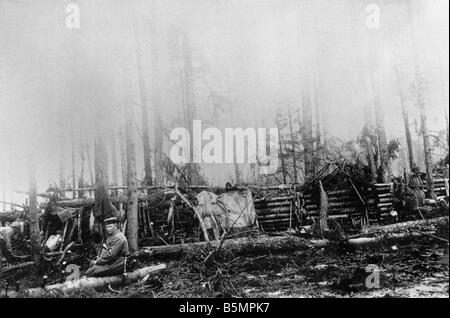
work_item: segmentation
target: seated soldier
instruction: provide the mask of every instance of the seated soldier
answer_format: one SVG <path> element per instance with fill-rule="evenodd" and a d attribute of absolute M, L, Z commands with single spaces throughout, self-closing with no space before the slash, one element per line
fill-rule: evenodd
<path fill-rule="evenodd" d="M 101 254 L 95 261 L 91 262 L 91 267 L 86 272 L 86 276 L 95 276 L 99 277 L 104 276 L 112 276 L 122 274 L 124 270 L 125 257 L 129 251 L 128 243 L 126 237 L 117 229 L 117 219 L 113 217 L 114 218 L 109 218 L 104 221 L 107 237 L 106 243 L 102 248 Z"/>
<path fill-rule="evenodd" d="M 4 257 L 8 260 L 13 260 L 17 258 L 13 253 L 12 248 L 12 241 L 18 238 L 21 231 L 21 227 L 19 223 L 15 222 L 12 223 L 12 224 L 8 226 L 0 227 L 0 257 Z"/>

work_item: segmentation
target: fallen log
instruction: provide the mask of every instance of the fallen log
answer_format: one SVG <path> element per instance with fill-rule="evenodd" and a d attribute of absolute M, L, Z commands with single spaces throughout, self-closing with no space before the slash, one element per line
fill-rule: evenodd
<path fill-rule="evenodd" d="M 255 238 L 242 238 L 225 240 L 222 245 L 222 249 L 232 253 L 237 256 L 248 255 L 254 255 L 272 253 L 272 254 L 303 250 L 310 248 L 322 248 L 339 244 L 347 244 L 356 247 L 363 247 L 375 245 L 382 243 L 399 242 L 419 237 L 423 235 L 415 232 L 409 232 L 407 233 L 389 233 L 374 237 L 363 237 L 350 239 L 342 241 L 330 241 L 325 239 L 319 240 L 308 240 L 295 236 L 278 236 L 272 237 L 263 235 Z M 143 247 L 140 251 L 136 252 L 133 256 L 144 261 L 149 260 L 178 259 L 191 253 L 198 253 L 203 250 L 208 249 L 217 249 L 220 243 L 219 241 L 213 241 L 209 242 L 201 242 L 163 246 L 155 246 Z M 277 227 L 273 226 L 267 228 L 263 226 L 264 230 L 273 230 L 282 229 L 282 226 Z"/>
<path fill-rule="evenodd" d="M 268 253 L 274 253 L 287 252 L 302 249 L 309 247 L 307 241 L 299 237 L 291 236 L 278 236 L 274 237 L 264 236 L 260 236 L 255 238 L 248 237 L 224 240 L 221 248 L 237 255 L 242 255 Z M 216 249 L 220 246 L 220 241 L 211 241 L 209 242 L 198 242 L 186 244 L 182 244 L 163 246 L 152 246 L 144 247 L 139 251 L 132 255 L 143 260 L 166 259 L 175 259 L 183 257 L 184 255 L 204 249 Z"/>
<path fill-rule="evenodd" d="M 289 213 L 290 211 L 290 207 L 283 207 L 281 208 L 263 209 L 255 209 L 257 215 L 265 215 L 269 214 L 286 213 L 286 212 Z"/>
<path fill-rule="evenodd" d="M 25 263 L 14 265 L 8 266 L 3 268 L 2 273 L 3 274 L 4 274 L 10 271 L 30 267 L 36 264 L 33 262 L 25 262 Z"/>
<path fill-rule="evenodd" d="M 274 207 L 282 207 L 286 206 L 289 207 L 292 201 L 290 199 L 289 201 L 285 201 L 269 202 L 265 203 L 259 202 L 261 203 L 254 204 L 255 208 L 259 208 Z"/>
<path fill-rule="evenodd" d="M 365 233 L 386 232 L 390 232 L 403 231 L 412 228 L 422 226 L 433 225 L 444 224 L 448 222 L 449 218 L 448 216 L 443 216 L 445 217 L 441 217 L 430 219 L 420 220 L 414 221 L 410 221 L 381 226 L 373 226 L 366 229 Z"/>
<path fill-rule="evenodd" d="M 380 244 L 399 243 L 403 241 L 407 241 L 422 236 L 422 234 L 415 232 L 409 232 L 407 233 L 390 233 L 385 235 L 373 237 L 366 237 L 354 238 L 343 241 L 342 243 L 350 245 L 356 247 L 365 247 L 372 246 Z M 322 248 L 327 247 L 331 245 L 340 243 L 342 242 L 336 242 L 325 240 L 311 240 L 312 246 L 316 248 Z"/>
<path fill-rule="evenodd" d="M 124 280 L 122 276 L 102 277 L 87 277 L 72 281 L 58 284 L 50 285 L 43 288 L 33 288 L 24 291 L 23 295 L 26 297 L 40 297 L 57 294 L 64 294 L 69 292 L 78 291 L 85 289 L 92 289 L 105 287 L 109 285 L 120 284 L 124 282 L 126 284 L 140 280 L 148 274 L 157 271 L 167 268 L 165 264 L 160 264 L 158 265 L 145 267 L 137 270 L 126 275 Z M 16 293 L 12 293 L 7 296 L 14 297 L 20 296 Z"/>

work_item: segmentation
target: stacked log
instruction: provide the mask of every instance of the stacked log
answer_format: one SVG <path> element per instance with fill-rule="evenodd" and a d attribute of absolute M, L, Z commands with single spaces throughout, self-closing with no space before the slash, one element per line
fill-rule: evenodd
<path fill-rule="evenodd" d="M 327 209 L 328 218 L 334 219 L 345 218 L 357 218 L 364 217 L 364 207 L 362 203 L 359 199 L 357 195 L 353 190 L 349 189 L 339 189 L 341 190 L 329 191 L 327 192 L 328 200 L 328 211 Z M 314 217 L 319 217 L 320 209 L 320 203 L 319 196 L 315 196 L 312 194 L 307 194 L 304 196 L 305 200 L 305 209 L 308 215 Z"/>
<path fill-rule="evenodd" d="M 393 205 L 394 200 L 393 187 L 393 183 L 379 183 L 368 187 L 367 190 L 369 218 L 370 221 L 380 222 L 382 223 L 393 219 L 390 213 L 394 208 Z M 434 179 L 434 185 L 435 193 L 437 197 L 442 196 L 447 196 L 448 190 L 448 179 Z M 426 183 L 424 192 L 427 193 Z"/>
<path fill-rule="evenodd" d="M 367 187 L 367 193 L 368 201 L 367 199 L 369 220 L 371 222 L 385 222 L 392 219 L 392 217 L 390 213 L 393 209 L 394 196 L 393 193 L 393 183 L 380 183 Z"/>
<path fill-rule="evenodd" d="M 446 196 L 448 196 L 448 179 L 435 179 L 434 182 L 434 187 L 435 193 L 437 197 Z M 426 182 L 424 182 L 425 187 L 424 192 L 427 193 L 426 184 Z"/>
<path fill-rule="evenodd" d="M 292 229 L 298 225 L 298 219 L 295 213 L 296 205 L 296 197 L 292 195 L 282 195 L 277 197 L 258 199 L 254 199 L 254 205 L 257 216 L 258 223 L 261 229 L 266 232 L 271 232 L 286 231 L 291 225 Z"/>

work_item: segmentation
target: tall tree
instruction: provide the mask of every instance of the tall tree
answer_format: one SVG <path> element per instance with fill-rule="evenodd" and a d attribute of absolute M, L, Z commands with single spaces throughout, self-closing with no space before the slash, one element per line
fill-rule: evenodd
<path fill-rule="evenodd" d="M 140 93 L 141 109 L 142 129 L 143 133 L 142 137 L 144 157 L 144 168 L 145 172 L 144 185 L 147 186 L 151 186 L 153 183 L 152 169 L 151 164 L 151 154 L 149 134 L 148 119 L 148 95 L 144 72 L 144 68 L 142 54 L 142 50 L 138 36 L 136 23 L 136 19 L 134 19 L 134 25 L 133 23 L 134 30 L 136 63 Z"/>
<path fill-rule="evenodd" d="M 75 160 L 75 141 L 74 130 L 73 119 L 72 117 L 70 122 L 71 124 L 71 155 L 72 163 L 71 161 L 72 167 L 72 198 L 74 198 L 75 199 L 77 194 L 75 188 L 76 190 L 76 183 Z"/>
<path fill-rule="evenodd" d="M 375 116 L 375 121 L 378 143 L 380 166 L 380 176 L 381 182 L 388 182 L 391 174 L 389 153 L 388 148 L 385 126 L 383 110 L 381 102 L 381 92 L 382 74 L 379 68 L 380 54 L 379 55 L 380 49 L 383 45 L 379 30 L 372 30 L 369 41 L 370 58 L 369 63 L 370 67 L 369 70 L 372 92 L 373 104 Z"/>
<path fill-rule="evenodd" d="M 409 165 L 410 169 L 414 167 L 414 157 L 412 145 L 412 140 L 410 130 L 408 113 L 406 107 L 407 107 L 402 88 L 401 83 L 399 72 L 397 67 L 394 67 L 396 75 L 401 106 L 403 119 L 404 123 L 406 139 L 407 144 L 408 152 Z"/>
<path fill-rule="evenodd" d="M 276 122 L 278 133 L 279 154 L 279 155 L 281 162 L 281 169 L 283 180 L 283 184 L 287 184 L 286 175 L 286 171 L 284 159 L 284 155 L 282 149 L 282 144 L 280 128 L 281 125 L 280 120 L 281 122 L 280 113 L 277 113 L 276 118 Z"/>
<path fill-rule="evenodd" d="M 111 135 L 110 141 L 111 143 L 111 153 L 112 173 L 112 185 L 114 186 L 118 186 L 118 171 L 117 165 L 116 142 L 116 138 L 115 131 L 113 131 Z M 118 191 L 114 189 L 113 193 L 117 196 L 118 195 Z"/>
<path fill-rule="evenodd" d="M 94 223 L 95 229 L 93 230 L 99 233 L 105 235 L 104 230 L 103 223 L 104 219 L 110 217 L 110 205 L 108 196 L 109 190 L 108 163 L 108 158 L 106 148 L 104 144 L 103 139 L 104 139 L 102 134 L 97 134 L 94 147 L 94 156 L 95 162 L 94 166 L 95 172 L 95 193 L 94 191 L 95 201 L 94 211 L 95 221 Z"/>
<path fill-rule="evenodd" d="M 84 142 L 82 136 L 82 134 L 80 134 L 80 146 L 79 150 L 80 162 L 81 163 L 80 166 L 81 167 L 80 172 L 79 180 L 78 184 L 78 188 L 83 188 L 85 185 L 84 179 L 85 163 L 86 161 L 84 147 Z M 78 194 L 79 197 L 83 197 L 84 193 L 85 192 L 80 191 Z"/>
<path fill-rule="evenodd" d="M 291 111 L 289 107 L 288 111 L 288 115 L 289 127 L 291 144 L 292 152 L 293 163 L 294 183 L 297 184 L 298 182 L 297 162 L 296 158 L 296 154 L 295 139 L 293 131 L 292 120 Z"/>
<path fill-rule="evenodd" d="M 161 115 L 161 105 L 159 89 L 160 77 L 160 65 L 161 63 L 159 53 L 159 46 L 157 45 L 158 25 L 157 0 L 152 0 L 152 6 L 150 26 L 150 32 L 153 36 L 151 39 L 151 60 L 153 77 L 152 75 L 152 93 L 151 97 L 152 101 L 153 117 L 154 152 L 155 182 L 157 184 L 164 184 L 163 151 L 163 123 Z"/>
<path fill-rule="evenodd" d="M 29 157 L 28 167 L 29 181 L 29 214 L 30 230 L 31 248 L 32 258 L 35 264 L 39 264 L 40 258 L 40 233 L 38 215 L 39 211 L 37 203 L 36 169 L 35 159 L 34 154 L 30 154 Z"/>
<path fill-rule="evenodd" d="M 120 127 L 118 135 L 119 139 L 121 166 L 122 186 L 126 186 L 127 184 L 127 167 L 126 148 L 126 144 L 124 128 Z"/>
<path fill-rule="evenodd" d="M 368 164 L 371 172 L 371 181 L 376 181 L 377 177 L 377 166 L 374 155 L 372 138 L 373 140 L 373 119 L 370 110 L 371 108 L 365 100 L 364 106 L 363 104 L 364 122 L 365 122 L 362 137 L 362 142 L 365 148 L 366 148 Z M 364 65 L 362 58 L 358 59 L 356 64 L 358 77 L 359 82 L 362 84 L 362 96 L 364 97 L 368 95 L 369 89 L 368 79 L 366 69 Z"/>
<path fill-rule="evenodd" d="M 427 177 L 426 178 L 427 184 L 428 194 L 431 198 L 435 198 L 433 175 L 432 169 L 431 146 L 429 137 L 429 133 L 427 127 L 427 119 L 423 94 L 424 87 L 419 62 L 419 55 L 418 48 L 416 45 L 416 39 L 413 27 L 415 20 L 413 11 L 414 9 L 413 7 L 414 3 L 409 3 L 408 8 L 408 13 L 410 20 L 409 28 L 411 37 L 413 57 L 414 58 L 415 78 L 416 85 L 415 89 L 417 97 L 417 102 L 421 123 L 421 132 L 423 139 L 424 154 L 426 173 Z"/>
<path fill-rule="evenodd" d="M 192 136 L 193 128 L 193 121 L 196 115 L 196 109 L 194 89 L 194 78 L 192 66 L 192 51 L 188 37 L 185 31 L 181 31 L 177 33 L 180 41 L 181 51 L 182 52 L 181 75 L 182 101 L 184 113 L 184 120 L 189 132 Z M 193 159 L 194 150 L 194 138 L 190 138 L 191 159 L 191 163 L 187 164 L 187 178 L 190 184 L 200 184 L 204 182 L 200 174 L 198 163 L 195 163 Z"/>
<path fill-rule="evenodd" d="M 65 160 L 64 145 L 65 145 L 64 138 L 64 117 L 60 111 L 58 120 L 59 126 L 58 142 L 59 156 L 59 186 L 60 190 L 64 190 L 65 188 Z M 65 192 L 61 192 L 61 197 L 65 197 Z"/>
<path fill-rule="evenodd" d="M 302 81 L 301 92 L 302 96 L 303 122 L 302 126 L 303 130 L 304 152 L 305 178 L 306 181 L 314 174 L 313 155 L 313 146 L 312 123 L 312 119 L 311 104 L 309 83 L 310 75 L 308 70 L 303 74 Z"/>
<path fill-rule="evenodd" d="M 125 116 L 126 124 L 125 124 L 127 164 L 127 225 L 126 234 L 131 252 L 138 250 L 138 209 L 137 186 L 136 159 L 135 141 L 134 139 L 135 135 L 133 121 L 130 107 L 125 107 Z"/>
<path fill-rule="evenodd" d="M 92 164 L 92 158 L 91 153 L 90 146 L 85 134 L 84 135 L 84 139 L 85 151 L 87 156 L 88 170 L 89 170 L 90 184 L 91 186 L 95 186 L 95 178 L 93 169 Z M 94 160 L 95 162 L 95 159 Z"/>

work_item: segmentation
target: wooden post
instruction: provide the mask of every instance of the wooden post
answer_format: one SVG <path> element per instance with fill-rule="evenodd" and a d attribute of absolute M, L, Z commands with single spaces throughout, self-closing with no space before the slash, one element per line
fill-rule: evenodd
<path fill-rule="evenodd" d="M 30 154 L 29 161 L 28 171 L 29 177 L 29 216 L 30 228 L 31 250 L 32 258 L 35 264 L 39 264 L 40 258 L 40 233 L 38 216 L 37 193 L 36 182 L 36 178 L 35 163 L 34 154 Z"/>
<path fill-rule="evenodd" d="M 324 231 L 328 231 L 327 215 L 328 209 L 328 198 L 321 181 L 319 179 L 320 193 L 320 227 L 322 235 Z"/>

